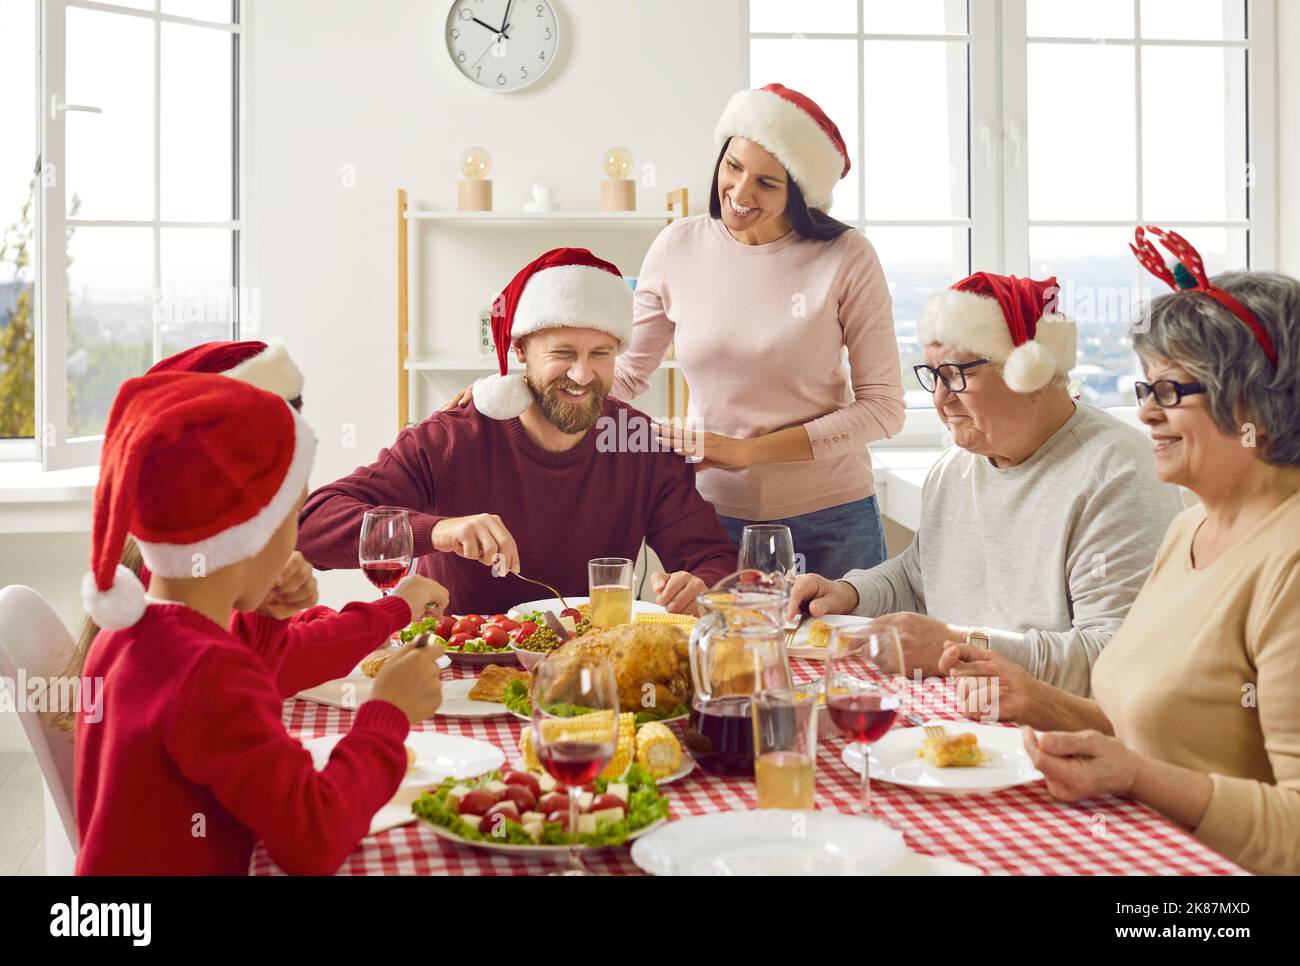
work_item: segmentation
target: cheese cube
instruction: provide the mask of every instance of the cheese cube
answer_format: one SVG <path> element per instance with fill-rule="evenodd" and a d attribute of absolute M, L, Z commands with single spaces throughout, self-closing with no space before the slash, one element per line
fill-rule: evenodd
<path fill-rule="evenodd" d="M 447 803 L 452 806 L 458 806 L 459 802 L 472 790 L 468 786 L 461 784 L 456 784 L 449 792 L 447 798 Z"/>
<path fill-rule="evenodd" d="M 498 780 L 493 780 L 488 782 L 484 785 L 484 789 L 499 797 L 504 793 L 508 785 L 502 781 Z"/>
<path fill-rule="evenodd" d="M 482 816 L 474 815 L 462 815 L 459 819 L 471 828 L 477 830 L 479 829 L 482 821 Z"/>
<path fill-rule="evenodd" d="M 564 615 L 560 615 L 559 620 L 563 627 L 571 634 L 576 633 L 576 622 L 572 616 Z"/>
<path fill-rule="evenodd" d="M 559 786 L 554 778 L 548 774 L 544 773 L 538 776 L 540 790 L 544 794 L 554 791 Z"/>
<path fill-rule="evenodd" d="M 520 819 L 521 824 L 525 826 L 532 822 L 543 822 L 545 818 L 545 814 L 540 812 L 532 811 L 523 812 Z"/>
<path fill-rule="evenodd" d="M 591 816 L 598 824 L 603 821 L 619 821 L 625 814 L 623 809 L 614 807 L 604 809 L 591 812 Z"/>
<path fill-rule="evenodd" d="M 629 785 L 626 783 L 610 783 L 607 787 L 606 793 L 614 796 L 620 799 L 626 804 L 629 797 Z"/>
<path fill-rule="evenodd" d="M 589 813 L 578 815 L 578 835 L 589 834 L 594 834 L 596 831 L 597 820 L 594 814 Z"/>
<path fill-rule="evenodd" d="M 531 822 L 524 822 L 523 827 L 524 831 L 532 837 L 536 842 L 541 839 L 543 832 L 543 824 L 541 820 Z"/>
<path fill-rule="evenodd" d="M 586 812 L 590 810 L 594 797 L 593 793 L 585 791 L 579 792 L 578 803 L 579 811 Z"/>

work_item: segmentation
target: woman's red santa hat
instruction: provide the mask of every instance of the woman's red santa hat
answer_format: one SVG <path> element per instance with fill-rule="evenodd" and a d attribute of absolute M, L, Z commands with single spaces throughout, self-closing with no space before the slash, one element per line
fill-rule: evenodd
<path fill-rule="evenodd" d="M 523 373 L 508 373 L 509 351 L 523 336 L 549 328 L 567 327 L 590 328 L 616 337 L 621 352 L 632 338 L 632 292 L 617 266 L 582 248 L 557 248 L 545 253 L 522 269 L 492 303 L 491 326 L 500 371 L 473 384 L 473 400 L 478 411 L 494 419 L 510 419 L 522 415 L 534 400 Z"/>
<path fill-rule="evenodd" d="M 1054 376 L 1067 374 L 1075 365 L 1077 354 L 1077 335 L 1074 321 L 1056 311 L 1059 287 L 1054 276 L 1043 281 L 978 272 L 931 296 L 917 320 L 917 337 L 922 346 L 939 343 L 960 351 L 972 352 L 1002 365 L 1003 380 L 1016 392 L 1029 393 L 1046 386 Z"/>
<path fill-rule="evenodd" d="M 82 582 L 82 598 L 87 613 L 100 626 L 111 630 L 133 626 L 146 609 L 145 590 L 137 577 L 119 562 L 128 532 L 136 541 L 151 574 L 173 578 L 201 576 L 257 555 L 288 516 L 307 483 L 317 441 L 304 420 L 283 399 L 235 379 L 201 372 L 152 373 L 123 382 L 113 403 L 105 434 L 92 519 L 92 569 Z"/>
<path fill-rule="evenodd" d="M 149 369 L 148 373 L 179 371 L 222 374 L 265 390 L 292 402 L 301 399 L 304 383 L 303 375 L 290 357 L 284 343 L 277 339 L 265 341 L 220 341 L 204 343 L 184 350 L 162 360 Z"/>
<path fill-rule="evenodd" d="M 715 128 L 715 139 L 719 150 L 729 137 L 737 136 L 756 141 L 779 160 L 797 184 L 809 208 L 830 209 L 833 188 L 851 168 L 846 144 L 837 127 L 812 99 L 801 93 L 774 83 L 759 89 L 739 91 L 730 98 Z"/>

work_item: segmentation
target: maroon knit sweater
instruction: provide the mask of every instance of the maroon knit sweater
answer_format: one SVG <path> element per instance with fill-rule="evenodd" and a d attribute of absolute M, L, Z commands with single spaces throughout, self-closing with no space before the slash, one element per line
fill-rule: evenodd
<path fill-rule="evenodd" d="M 298 547 L 316 569 L 358 568 L 358 541 L 364 511 L 377 507 L 400 507 L 411 511 L 418 571 L 442 583 L 450 593 L 450 612 L 492 614 L 546 594 L 514 576 L 494 577 L 489 566 L 432 549 L 431 530 L 440 519 L 485 512 L 497 514 L 517 541 L 522 574 L 554 585 L 562 594 L 584 595 L 588 592 L 587 560 L 605 556 L 636 558 L 644 538 L 669 572 L 688 570 L 710 585 L 737 569 L 736 549 L 718 521 L 714 509 L 696 492 L 694 467 L 672 452 L 603 451 L 597 444 L 602 426 L 599 422 L 578 445 L 563 453 L 547 452 L 530 439 L 519 419 L 494 420 L 478 412 L 472 404 L 454 411 L 435 413 L 421 424 L 403 431 L 374 463 L 312 493 L 301 512 Z M 603 412 L 625 426 L 647 417 L 623 403 L 608 398 Z"/>

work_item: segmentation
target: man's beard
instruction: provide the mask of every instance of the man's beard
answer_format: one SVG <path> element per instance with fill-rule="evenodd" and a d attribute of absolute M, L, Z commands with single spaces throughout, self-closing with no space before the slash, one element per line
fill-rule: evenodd
<path fill-rule="evenodd" d="M 560 377 L 539 390 L 530 376 L 526 381 L 530 391 L 545 418 L 564 433 L 573 434 L 584 432 L 591 428 L 602 414 L 605 400 L 609 390 L 596 379 L 587 387 L 581 386 L 566 377 Z M 582 391 L 589 388 L 592 394 L 590 399 L 582 403 L 568 402 L 560 390 Z"/>

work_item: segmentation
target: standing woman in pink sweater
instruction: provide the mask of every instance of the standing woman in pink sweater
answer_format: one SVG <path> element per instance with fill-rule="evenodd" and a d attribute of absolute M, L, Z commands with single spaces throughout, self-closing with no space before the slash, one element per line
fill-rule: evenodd
<path fill-rule="evenodd" d="M 898 432 L 904 421 L 904 401 L 889 289 L 876 253 L 863 234 L 827 215 L 834 186 L 850 169 L 846 146 L 836 126 L 810 98 L 777 84 L 733 95 L 714 132 L 720 148 L 713 176 L 709 215 L 678 220 L 664 229 L 648 251 L 636 286 L 633 342 L 617 362 L 613 395 L 629 400 L 645 392 L 671 341 L 690 390 L 689 413 L 694 455 L 699 458 L 698 486 L 735 542 L 747 522 L 776 522 L 789 526 L 806 572 L 840 573 L 881 563 L 887 555 L 867 444 Z M 660 441 L 673 442 L 672 431 L 664 427 Z"/>

